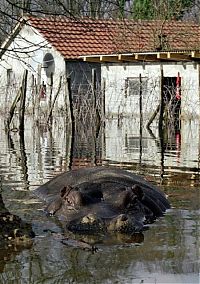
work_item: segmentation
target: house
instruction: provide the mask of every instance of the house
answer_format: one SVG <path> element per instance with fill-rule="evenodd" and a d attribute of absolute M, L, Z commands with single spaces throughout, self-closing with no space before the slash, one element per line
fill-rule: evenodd
<path fill-rule="evenodd" d="M 58 94 L 56 104 L 59 109 L 65 108 L 66 98 L 68 94 L 65 78 L 70 77 L 73 97 L 79 107 L 81 100 L 90 101 L 98 92 L 99 96 L 95 102 L 101 110 L 103 104 L 106 116 L 135 116 L 141 114 L 149 120 L 160 104 L 161 86 L 165 93 L 164 100 L 166 105 L 176 113 L 189 117 L 198 117 L 200 113 L 199 99 L 200 71 L 199 64 L 200 52 L 200 27 L 193 23 L 170 21 L 142 21 L 126 20 L 122 21 L 81 19 L 71 19 L 64 17 L 40 17 L 26 16 L 19 21 L 9 38 L 5 40 L 1 48 L 0 75 L 1 88 L 0 95 L 3 108 L 8 109 L 21 83 L 24 69 L 28 69 L 27 106 L 36 105 L 39 94 L 39 104 L 47 107 Z"/>
<path fill-rule="evenodd" d="M 170 116 L 177 115 L 186 118 L 196 118 L 200 116 L 200 38 L 200 26 L 191 23 L 172 21 L 170 22 L 148 21 L 138 22 L 131 26 L 127 24 L 128 30 L 126 36 L 130 38 L 128 49 L 117 53 L 80 56 L 86 62 L 101 62 L 101 78 L 104 83 L 105 107 L 105 113 L 109 116 L 115 117 L 130 116 L 134 117 L 139 115 L 139 109 L 143 115 L 143 119 L 149 120 L 158 110 L 161 99 L 161 92 L 163 95 L 164 104 L 170 112 Z"/>

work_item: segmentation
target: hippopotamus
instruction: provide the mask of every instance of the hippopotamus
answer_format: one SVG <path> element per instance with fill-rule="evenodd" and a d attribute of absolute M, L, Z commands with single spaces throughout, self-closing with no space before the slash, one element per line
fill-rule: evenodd
<path fill-rule="evenodd" d="M 166 210 L 170 208 L 170 204 L 165 195 L 160 189 L 143 178 L 128 171 L 112 167 L 100 166 L 84 168 L 68 171 L 60 174 L 55 177 L 35 190 L 35 194 L 46 202 L 45 213 L 58 217 L 65 225 L 67 230 L 76 233 L 96 233 L 117 232 L 129 234 L 143 231 L 148 223 L 151 223 L 164 214 Z"/>

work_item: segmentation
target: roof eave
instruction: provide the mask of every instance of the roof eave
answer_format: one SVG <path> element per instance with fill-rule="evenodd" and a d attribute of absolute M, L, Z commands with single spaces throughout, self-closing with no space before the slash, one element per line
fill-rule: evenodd
<path fill-rule="evenodd" d="M 165 61 L 191 61 L 200 60 L 200 50 L 194 50 L 190 49 L 192 50 L 186 50 L 164 51 L 150 51 L 127 53 L 111 54 L 83 55 L 78 58 L 82 59 L 83 61 L 92 62 L 101 62 L 99 63 L 108 62 L 119 62 L 117 63 L 124 62 L 133 62 L 144 61 L 148 62 Z"/>

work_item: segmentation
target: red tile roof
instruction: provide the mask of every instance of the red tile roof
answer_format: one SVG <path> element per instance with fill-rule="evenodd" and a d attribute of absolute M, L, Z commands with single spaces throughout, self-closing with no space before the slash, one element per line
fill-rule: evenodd
<path fill-rule="evenodd" d="M 40 32 L 49 42 L 53 46 L 67 59 L 76 59 L 82 55 L 108 54 L 156 51 L 160 49 L 170 51 L 193 50 L 200 50 L 200 26 L 192 23 L 177 21 L 142 21 L 126 20 L 122 21 L 106 20 L 78 19 L 70 19 L 66 17 L 45 17 L 41 18 L 37 17 L 29 17 L 27 18 L 29 24 Z"/>

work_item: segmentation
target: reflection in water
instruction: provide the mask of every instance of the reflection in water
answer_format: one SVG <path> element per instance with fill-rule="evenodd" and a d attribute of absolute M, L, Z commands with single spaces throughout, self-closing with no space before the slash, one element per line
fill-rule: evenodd
<path fill-rule="evenodd" d="M 77 130 L 73 152 L 73 160 L 70 161 L 71 144 L 70 135 L 62 118 L 57 117 L 50 130 L 45 126 L 37 126 L 27 118 L 26 128 L 24 137 L 20 137 L 17 132 L 11 132 L 8 137 L 4 132 L 3 118 L 0 119 L 0 173 L 4 178 L 2 195 L 7 208 L 27 221 L 32 223 L 36 236 L 33 247 L 14 253 L 9 253 L 10 257 L 0 261 L 0 283 L 160 283 L 198 283 L 199 239 L 199 210 L 199 126 L 197 122 L 183 123 L 180 135 L 171 136 L 161 141 L 156 128 L 152 127 L 152 133 L 140 128 L 140 124 L 135 120 L 124 120 L 119 124 L 114 120 L 105 122 L 105 131 L 102 126 L 98 136 L 90 129 L 86 129 L 82 126 Z M 131 238 L 118 235 L 114 240 L 109 237 L 105 239 L 95 239 L 89 240 L 99 247 L 99 253 L 93 253 L 65 246 L 50 232 L 62 233 L 60 226 L 53 219 L 44 215 L 41 209 L 43 206 L 31 193 L 33 189 L 45 182 L 55 175 L 69 168 L 70 163 L 73 168 L 97 164 L 113 164 L 144 175 L 148 179 L 158 182 L 163 169 L 163 188 L 169 196 L 174 208 L 144 232 L 143 236 Z M 0 248 L 1 256 L 4 250 Z"/>
<path fill-rule="evenodd" d="M 149 230 L 145 232 L 145 241 L 141 244 L 136 246 L 127 244 L 114 246 L 100 246 L 100 251 L 94 254 L 90 252 L 70 248 L 63 246 L 60 242 L 48 235 L 41 238 L 36 238 L 34 246 L 28 251 L 24 251 L 16 257 L 15 266 L 10 261 L 5 265 L 4 272 L 0 275 L 1 279 L 6 279 L 9 274 L 9 279 L 22 280 L 29 283 L 40 283 L 45 279 L 47 283 L 114 283 L 141 283 L 142 279 L 146 283 L 198 283 L 198 265 L 197 261 L 198 255 L 198 245 L 196 242 L 196 236 L 190 233 L 194 230 L 195 223 L 192 219 L 192 214 L 179 210 L 169 212 L 166 218 L 161 220 Z M 183 224 L 184 219 L 187 223 Z"/>
<path fill-rule="evenodd" d="M 149 174 L 159 181 L 161 176 L 165 177 L 164 182 L 172 184 L 177 182 L 177 174 L 184 183 L 184 177 L 187 181 L 185 186 L 191 178 L 191 185 L 198 186 L 200 177 L 200 128 L 199 121 L 183 121 L 182 123 L 181 130 L 174 130 L 170 132 L 168 129 L 160 135 L 159 134 L 156 126 L 153 125 L 150 129 L 143 128 L 142 137 L 141 136 L 139 120 L 135 119 L 124 119 L 119 128 L 116 120 L 111 120 L 106 123 L 105 130 L 105 155 L 103 156 L 103 160 L 107 160 L 109 164 L 119 164 L 141 173 L 144 171 L 145 175 Z"/>

